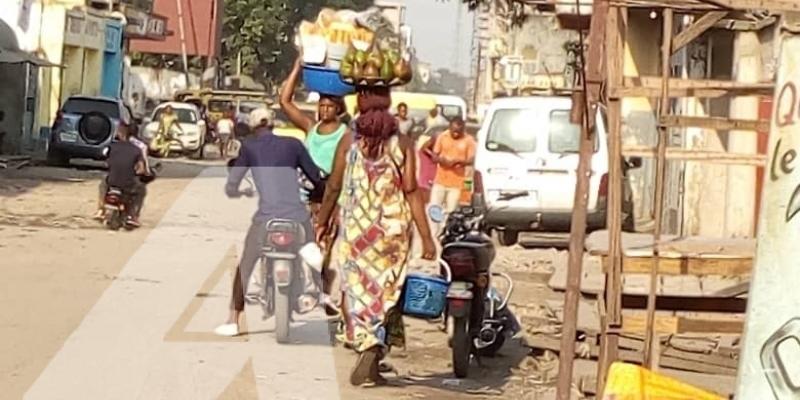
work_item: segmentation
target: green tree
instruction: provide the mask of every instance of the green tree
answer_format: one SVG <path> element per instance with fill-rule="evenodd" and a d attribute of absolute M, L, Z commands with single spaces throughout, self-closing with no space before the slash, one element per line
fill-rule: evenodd
<path fill-rule="evenodd" d="M 373 4 L 372 0 L 298 0 L 294 1 L 278 0 L 226 0 L 225 5 L 225 17 L 223 31 L 222 65 L 228 74 L 236 74 L 238 57 L 241 56 L 243 74 L 250 75 L 270 88 L 286 76 L 297 55 L 294 45 L 295 29 L 302 20 L 314 20 L 321 9 L 325 7 L 336 9 L 348 8 L 361 11 Z"/>

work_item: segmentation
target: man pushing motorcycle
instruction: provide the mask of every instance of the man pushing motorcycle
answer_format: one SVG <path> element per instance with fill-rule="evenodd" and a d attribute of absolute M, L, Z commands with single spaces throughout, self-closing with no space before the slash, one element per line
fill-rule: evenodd
<path fill-rule="evenodd" d="M 238 157 L 229 164 L 231 167 L 225 189 L 228 197 L 240 197 L 243 193 L 238 189 L 247 171 L 251 171 L 259 197 L 258 206 L 245 240 L 245 244 L 234 282 L 229 316 L 226 323 L 216 328 L 215 333 L 222 336 L 235 336 L 239 334 L 239 324 L 240 316 L 244 309 L 246 288 L 254 269 L 262 255 L 262 251 L 267 235 L 267 224 L 270 220 L 279 219 L 296 221 L 304 227 L 306 244 L 315 241 L 308 208 L 300 199 L 300 187 L 296 176 L 299 168 L 313 185 L 315 193 L 325 190 L 320 171 L 301 142 L 294 138 L 277 136 L 271 131 L 275 113 L 271 109 L 262 108 L 252 111 L 249 120 L 253 133 L 242 142 Z"/>

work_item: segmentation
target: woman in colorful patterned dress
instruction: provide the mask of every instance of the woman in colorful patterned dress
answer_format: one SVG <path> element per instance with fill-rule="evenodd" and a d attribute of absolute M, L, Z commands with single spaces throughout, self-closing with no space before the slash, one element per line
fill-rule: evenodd
<path fill-rule="evenodd" d="M 353 385 L 383 384 L 384 380 L 379 373 L 378 363 L 392 345 L 403 345 L 403 328 L 400 311 L 397 307 L 405 277 L 411 239 L 413 219 L 423 239 L 423 259 L 434 260 L 436 250 L 425 215 L 424 203 L 417 188 L 414 140 L 399 134 L 396 119 L 388 112 L 391 102 L 388 88 L 367 88 L 358 90 L 359 117 L 355 120 L 355 133 L 342 138 L 336 153 L 332 175 L 329 179 L 318 220 L 317 237 L 322 239 L 338 221 L 340 236 L 337 250 L 345 300 L 343 309 L 345 341 L 359 353 L 359 359 L 351 374 L 350 380 Z M 341 218 L 334 223 L 333 213 L 338 198 Z"/>

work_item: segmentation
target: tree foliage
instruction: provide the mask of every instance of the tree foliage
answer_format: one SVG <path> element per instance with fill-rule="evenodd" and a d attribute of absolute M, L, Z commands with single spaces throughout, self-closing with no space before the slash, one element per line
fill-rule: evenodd
<path fill-rule="evenodd" d="M 225 3 L 225 17 L 223 31 L 222 64 L 228 74 L 233 74 L 237 72 L 238 57 L 241 56 L 242 72 L 270 86 L 284 77 L 291 67 L 297 54 L 294 44 L 295 29 L 302 20 L 314 20 L 323 7 L 338 9 L 346 8 L 358 10 L 362 10 L 373 4 L 370 0 L 228 0 Z"/>

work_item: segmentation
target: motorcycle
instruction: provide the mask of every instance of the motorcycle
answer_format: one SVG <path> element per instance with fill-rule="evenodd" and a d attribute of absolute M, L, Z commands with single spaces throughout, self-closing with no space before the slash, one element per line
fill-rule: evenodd
<path fill-rule="evenodd" d="M 311 272 L 303 267 L 304 259 L 301 255 L 308 234 L 300 223 L 290 220 L 274 219 L 267 222 L 267 239 L 265 244 L 261 261 L 262 286 L 260 302 L 264 312 L 264 319 L 274 315 L 275 319 L 276 341 L 281 344 L 289 342 L 290 328 L 293 313 L 304 314 L 312 310 L 315 304 L 303 304 L 303 297 L 305 293 L 305 275 Z"/>
<path fill-rule="evenodd" d="M 248 301 L 260 304 L 263 311 L 262 320 L 275 316 L 275 325 L 276 341 L 281 344 L 288 343 L 290 338 L 290 325 L 293 313 L 304 314 L 313 310 L 314 306 L 306 294 L 307 275 L 313 274 L 310 268 L 305 268 L 304 262 L 312 265 L 321 264 L 321 254 L 316 253 L 313 245 L 306 244 L 306 235 L 312 235 L 312 232 L 306 232 L 302 224 L 294 220 L 282 219 L 272 219 L 266 223 L 266 240 L 262 249 L 258 282 L 260 289 L 257 295 L 248 297 Z M 252 198 L 255 194 L 254 183 L 246 177 L 250 187 L 241 191 L 244 196 Z M 228 161 L 229 168 L 234 165 L 235 159 Z M 318 276 L 310 276 L 311 279 L 319 280 Z"/>
<path fill-rule="evenodd" d="M 123 227 L 127 230 L 132 230 L 137 227 L 129 223 L 128 214 L 130 212 L 132 199 L 128 194 L 124 192 L 121 188 L 109 186 L 104 198 L 104 206 L 105 212 L 103 218 L 103 223 L 110 229 L 116 231 Z M 163 166 L 159 163 L 152 167 L 150 176 L 140 176 L 139 178 L 144 184 L 148 184 L 154 180 L 157 174 Z"/>
<path fill-rule="evenodd" d="M 127 217 L 131 201 L 130 196 L 125 195 L 122 189 L 115 187 L 109 187 L 104 198 L 104 205 L 105 211 L 103 223 L 111 230 L 118 230 L 124 226 L 127 230 L 133 230 L 135 226 L 129 225 Z"/>
<path fill-rule="evenodd" d="M 428 214 L 435 223 L 446 221 L 440 240 L 442 247 L 442 259 L 450 269 L 451 283 L 446 296 L 445 325 L 452 318 L 453 333 L 450 342 L 455 377 L 463 378 L 467 376 L 471 358 L 490 357 L 495 355 L 505 342 L 520 331 L 520 326 L 516 318 L 508 307 L 508 301 L 513 292 L 513 280 L 506 273 L 491 272 L 491 265 L 496 255 L 495 247 L 490 237 L 483 232 L 481 224 L 486 212 L 474 207 L 464 207 L 446 216 L 441 207 L 434 205 L 429 207 Z M 491 284 L 495 278 L 506 280 L 507 284 L 507 292 L 503 295 Z"/>

